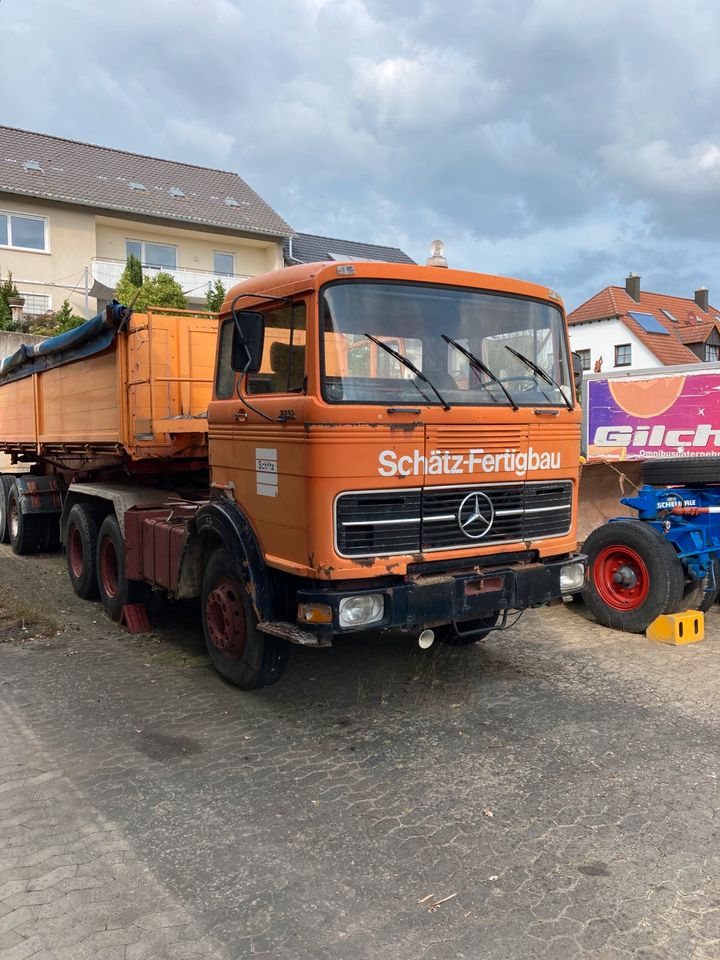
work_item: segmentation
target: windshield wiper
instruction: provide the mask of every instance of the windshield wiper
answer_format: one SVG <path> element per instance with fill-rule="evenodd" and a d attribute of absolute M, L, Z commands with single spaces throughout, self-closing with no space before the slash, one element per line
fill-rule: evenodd
<path fill-rule="evenodd" d="M 440 334 L 446 342 L 454 347 L 468 359 L 472 367 L 482 372 L 498 385 L 514 410 L 517 411 L 519 406 L 497 376 L 482 361 L 460 344 L 445 334 Z M 481 380 L 481 384 L 492 398 L 492 393 L 486 385 Z"/>
<path fill-rule="evenodd" d="M 369 333 L 364 335 L 409 369 L 421 380 L 428 384 L 440 401 L 443 407 L 446 411 L 451 409 L 451 405 L 446 401 L 428 377 L 408 358 L 393 348 Z"/>
<path fill-rule="evenodd" d="M 569 411 L 573 409 L 572 404 L 566 396 L 560 384 L 544 370 L 531 360 L 510 346 L 505 345 L 506 349 L 523 362 L 547 383 L 557 389 L 562 397 Z M 548 397 L 547 393 L 541 391 L 552 404 L 552 398 Z"/>

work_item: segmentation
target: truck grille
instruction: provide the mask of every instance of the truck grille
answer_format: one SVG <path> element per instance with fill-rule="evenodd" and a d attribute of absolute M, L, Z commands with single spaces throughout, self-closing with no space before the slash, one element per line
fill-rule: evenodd
<path fill-rule="evenodd" d="M 336 499 L 336 533 L 338 554 L 347 557 L 361 557 L 414 553 L 451 549 L 473 549 L 492 544 L 538 540 L 566 534 L 571 525 L 573 487 L 570 481 L 462 486 L 438 486 L 385 491 L 346 493 Z M 466 532 L 460 527 L 459 514 Z"/>

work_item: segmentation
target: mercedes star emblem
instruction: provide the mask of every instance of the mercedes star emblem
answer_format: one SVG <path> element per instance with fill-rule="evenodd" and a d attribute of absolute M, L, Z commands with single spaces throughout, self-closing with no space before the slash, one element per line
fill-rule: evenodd
<path fill-rule="evenodd" d="M 473 539 L 479 539 L 485 536 L 491 528 L 494 517 L 494 510 L 492 502 L 488 496 L 480 492 L 474 492 L 467 495 L 460 504 L 457 515 L 459 527 L 466 536 Z"/>

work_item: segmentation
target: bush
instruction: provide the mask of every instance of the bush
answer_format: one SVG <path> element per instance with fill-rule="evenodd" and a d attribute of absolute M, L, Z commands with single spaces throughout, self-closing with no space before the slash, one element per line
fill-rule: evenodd
<path fill-rule="evenodd" d="M 58 311 L 29 320 L 26 328 L 28 333 L 41 336 L 55 336 L 80 326 L 85 322 L 84 318 L 73 314 L 68 299 L 65 299 Z"/>
<path fill-rule="evenodd" d="M 187 309 L 187 302 L 181 287 L 169 273 L 161 272 L 154 277 L 144 279 L 140 286 L 133 282 L 133 268 L 129 262 L 115 289 L 115 297 L 121 303 L 127 306 L 134 302 L 134 310 L 141 312 L 153 307 L 163 307 L 183 310 Z"/>

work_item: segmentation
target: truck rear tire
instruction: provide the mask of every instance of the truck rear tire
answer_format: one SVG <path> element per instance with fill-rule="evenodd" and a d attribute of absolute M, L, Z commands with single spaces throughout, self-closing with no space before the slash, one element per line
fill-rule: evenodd
<path fill-rule="evenodd" d="M 720 457 L 672 458 L 652 459 L 644 462 L 641 467 L 642 482 L 656 486 L 679 485 L 720 484 Z"/>
<path fill-rule="evenodd" d="M 8 497 L 9 491 L 14 479 L 12 476 L 4 475 L 0 475 L 0 543 L 10 543 L 8 516 Z"/>
<path fill-rule="evenodd" d="M 11 547 L 15 555 L 25 555 L 39 551 L 45 546 L 46 530 L 45 524 L 48 518 L 44 515 L 23 514 L 21 510 L 20 497 L 17 484 L 13 481 L 8 492 L 7 501 L 7 522 Z"/>
<path fill-rule="evenodd" d="M 720 589 L 720 563 L 715 559 L 714 564 L 715 579 L 716 587 L 709 592 L 705 592 L 705 588 L 707 579 L 692 581 L 686 586 L 681 605 L 680 610 L 698 610 L 706 614 L 711 609 L 717 600 Z"/>
<path fill-rule="evenodd" d="M 97 571 L 97 548 L 100 528 L 104 517 L 104 509 L 96 503 L 77 503 L 71 509 L 68 518 L 66 533 L 66 560 L 69 578 L 76 594 L 82 599 L 95 600 L 99 594 Z"/>
<path fill-rule="evenodd" d="M 97 542 L 96 564 L 98 589 L 101 601 L 112 620 L 119 621 L 122 616 L 123 608 L 128 604 L 145 603 L 150 593 L 148 585 L 140 581 L 128 580 L 125 571 L 125 547 L 123 537 L 116 517 L 112 514 L 105 517 L 100 527 Z"/>
<path fill-rule="evenodd" d="M 583 549 L 589 560 L 589 580 L 583 592 L 583 597 L 588 608 L 600 623 L 611 628 L 641 634 L 660 615 L 678 611 L 681 607 L 685 583 L 682 564 L 672 544 L 654 528 L 640 521 L 627 520 L 608 523 L 594 530 L 584 542 Z"/>
<path fill-rule="evenodd" d="M 201 598 L 203 630 L 210 659 L 220 675 L 234 685 L 245 690 L 269 686 L 280 680 L 286 668 L 289 654 L 288 643 L 284 639 L 260 632 L 239 563 L 226 549 L 221 547 L 211 555 L 204 573 Z"/>

